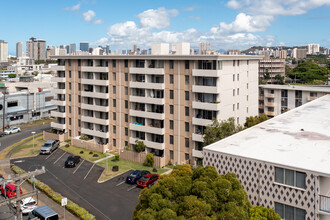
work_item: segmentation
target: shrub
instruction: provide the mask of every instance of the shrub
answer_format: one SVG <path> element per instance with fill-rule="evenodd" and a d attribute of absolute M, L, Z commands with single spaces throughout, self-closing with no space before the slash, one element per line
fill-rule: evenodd
<path fill-rule="evenodd" d="M 130 146 L 126 145 L 125 148 L 126 151 L 130 151 L 131 150 Z"/>
<path fill-rule="evenodd" d="M 93 154 L 93 157 L 98 157 L 98 154 Z"/>
<path fill-rule="evenodd" d="M 172 166 L 173 165 L 171 161 L 172 160 L 169 160 L 168 165 L 168 166 Z"/>
<path fill-rule="evenodd" d="M 151 167 L 153 167 L 154 163 L 154 155 L 151 153 L 150 153 L 146 155 L 146 159 L 143 165 Z"/>
<path fill-rule="evenodd" d="M 86 141 L 90 140 L 90 138 L 88 136 L 84 135 L 80 137 L 81 140 L 85 140 Z"/>
<path fill-rule="evenodd" d="M 117 152 L 115 155 L 115 160 L 118 161 L 119 161 L 120 157 L 120 156 Z"/>
<path fill-rule="evenodd" d="M 85 151 L 80 151 L 80 154 L 83 154 L 84 152 Z"/>
<path fill-rule="evenodd" d="M 140 141 L 136 140 L 134 146 L 134 150 L 138 152 L 141 152 L 145 150 L 146 146 L 143 141 Z"/>
<path fill-rule="evenodd" d="M 68 139 L 63 142 L 70 143 L 71 143 L 71 139 Z"/>

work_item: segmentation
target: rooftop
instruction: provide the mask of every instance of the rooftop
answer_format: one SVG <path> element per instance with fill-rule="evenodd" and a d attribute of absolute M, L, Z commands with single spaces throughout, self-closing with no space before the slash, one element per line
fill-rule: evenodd
<path fill-rule="evenodd" d="M 264 85 L 259 85 L 259 87 L 266 89 L 268 89 L 293 90 L 309 91 L 316 92 L 321 92 L 330 93 L 330 86 L 321 86 L 303 85 L 286 85 L 270 84 L 266 84 Z"/>
<path fill-rule="evenodd" d="M 330 95 L 327 95 L 289 111 L 250 128 L 205 147 L 204 150 L 211 151 L 220 152 L 228 154 L 286 166 L 299 169 L 312 171 L 324 175 L 330 176 Z"/>

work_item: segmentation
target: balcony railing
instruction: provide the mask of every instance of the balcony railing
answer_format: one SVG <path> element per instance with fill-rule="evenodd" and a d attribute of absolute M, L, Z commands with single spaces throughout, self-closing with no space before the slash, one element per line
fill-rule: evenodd
<path fill-rule="evenodd" d="M 320 212 L 321 211 L 326 212 L 330 214 L 330 197 L 322 195 L 319 195 Z"/>

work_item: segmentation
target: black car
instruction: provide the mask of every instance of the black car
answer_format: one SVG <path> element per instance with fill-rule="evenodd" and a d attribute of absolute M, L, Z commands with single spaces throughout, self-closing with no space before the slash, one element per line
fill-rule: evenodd
<path fill-rule="evenodd" d="M 65 167 L 75 167 L 80 161 L 80 156 L 69 156 L 65 162 Z"/>
<path fill-rule="evenodd" d="M 150 173 L 149 171 L 144 170 L 140 171 L 142 170 L 138 170 L 134 171 L 127 176 L 126 181 L 128 183 L 133 184 L 137 183 L 138 180 L 143 176 Z"/>

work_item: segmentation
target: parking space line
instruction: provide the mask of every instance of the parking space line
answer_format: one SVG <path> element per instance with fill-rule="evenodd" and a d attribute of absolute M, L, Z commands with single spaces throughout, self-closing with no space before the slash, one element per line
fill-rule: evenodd
<path fill-rule="evenodd" d="M 134 186 L 130 188 L 127 190 L 127 192 L 132 190 L 138 187 L 136 186 Z"/>
<path fill-rule="evenodd" d="M 74 171 L 73 174 L 75 174 L 75 173 L 80 167 L 85 160 L 84 159 Z"/>
<path fill-rule="evenodd" d="M 58 148 L 54 151 L 53 152 L 53 153 L 49 153 L 51 154 L 47 156 L 45 160 L 46 160 L 53 155 L 54 152 L 56 152 Z"/>
<path fill-rule="evenodd" d="M 61 159 L 64 155 L 65 154 L 68 152 L 64 152 L 54 163 L 55 165 L 57 161 Z"/>
<path fill-rule="evenodd" d="M 88 172 L 84 178 L 85 180 L 86 178 L 91 171 L 95 165 L 95 162 Z"/>
<path fill-rule="evenodd" d="M 126 182 L 124 181 L 119 183 L 115 186 L 118 186 Z"/>

